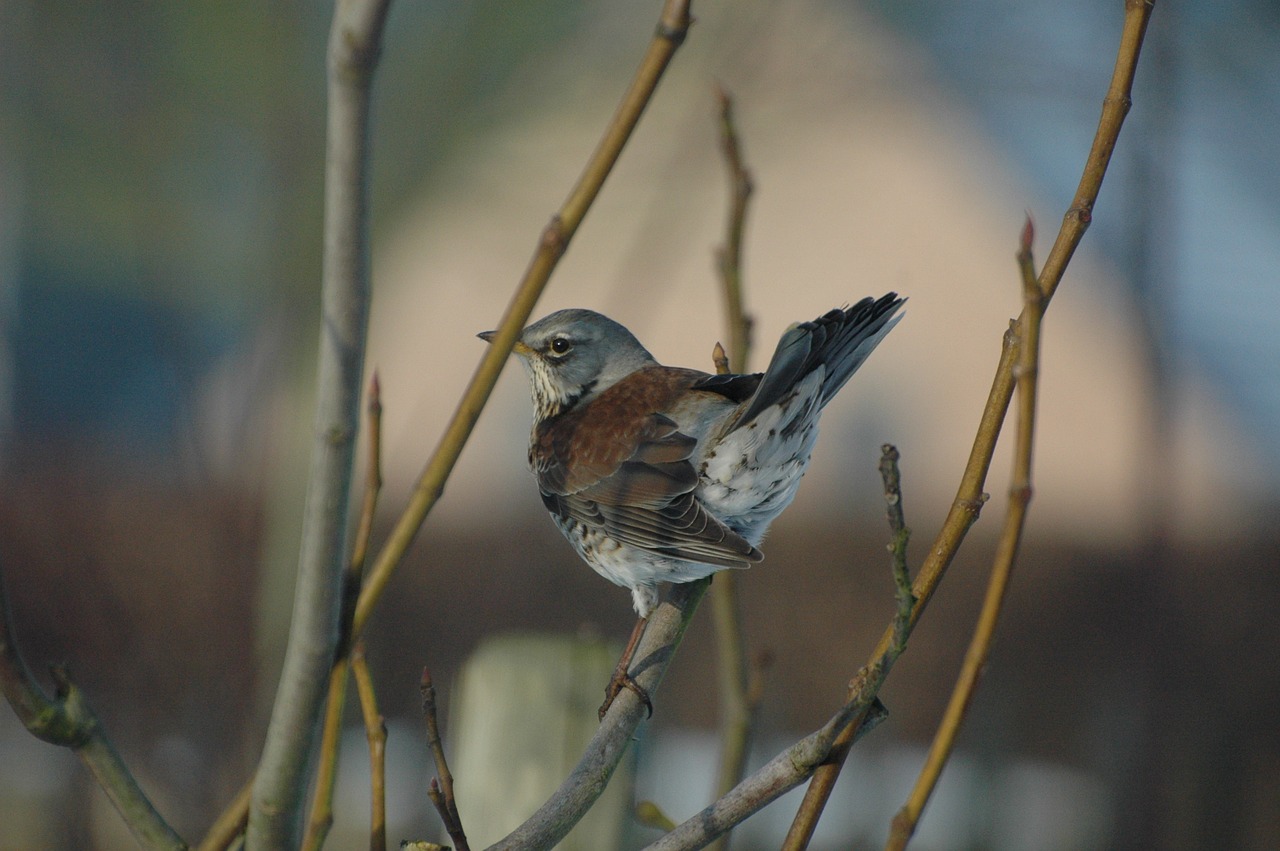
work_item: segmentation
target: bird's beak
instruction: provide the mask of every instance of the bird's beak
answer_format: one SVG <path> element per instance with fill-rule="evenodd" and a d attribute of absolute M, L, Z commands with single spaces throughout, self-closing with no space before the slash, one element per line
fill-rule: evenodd
<path fill-rule="evenodd" d="M 521 341 L 517 340 L 513 347 L 513 352 L 519 356 L 526 357 L 534 351 Z M 477 337 L 491 344 L 497 333 L 496 329 L 490 331 L 478 332 Z"/>

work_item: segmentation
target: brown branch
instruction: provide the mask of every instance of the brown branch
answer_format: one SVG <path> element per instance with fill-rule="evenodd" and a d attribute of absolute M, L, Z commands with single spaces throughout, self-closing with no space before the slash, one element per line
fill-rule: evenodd
<path fill-rule="evenodd" d="M 689 29 L 689 0 L 667 0 L 661 13 L 658 29 L 631 85 L 567 201 L 544 229 L 531 261 L 444 434 L 420 476 L 410 500 L 371 569 L 354 617 L 354 633 L 359 634 L 414 537 L 436 502 L 492 390 L 515 341 L 569 243 L 618 158 L 671 59 Z"/>
<path fill-rule="evenodd" d="M 905 848 L 953 750 L 955 741 L 987 661 L 1004 603 L 1024 528 L 1032 491 L 1031 479 L 1041 324 L 1046 299 L 1034 271 L 1031 250 L 1033 228 L 1028 217 L 1018 255 L 1024 293 L 1024 308 L 1020 325 L 1017 373 L 1018 410 L 1014 466 L 1004 527 L 998 544 L 983 606 L 957 682 L 922 769 L 905 805 L 894 817 L 886 851 L 900 851 Z"/>
<path fill-rule="evenodd" d="M 14 629 L 2 571 L 0 571 L 0 687 L 13 710 L 28 731 L 44 742 L 71 749 L 90 771 L 141 845 L 153 849 L 184 849 L 188 846 L 165 821 L 141 789 L 108 738 L 102 723 L 90 707 L 83 692 L 71 682 L 65 668 L 52 669 L 56 689 L 54 699 L 49 699 L 35 679 L 21 654 Z"/>
<path fill-rule="evenodd" d="M 336 661 L 331 672 L 324 714 L 324 719 L 319 750 L 319 761 L 309 818 L 301 847 L 302 851 L 318 851 L 322 848 L 333 821 L 333 798 L 336 782 L 338 759 L 340 751 L 347 685 L 349 677 L 349 666 L 347 658 L 343 657 Z"/>
<path fill-rule="evenodd" d="M 719 110 L 721 147 L 729 177 L 729 204 L 725 243 L 717 251 L 717 266 L 723 290 L 731 354 L 730 370 L 737 373 L 745 372 L 750 349 L 753 320 L 744 310 L 742 282 L 743 250 L 747 210 L 754 186 L 750 171 L 746 168 L 733 115 L 732 97 L 721 87 L 717 87 L 716 94 Z"/>
<path fill-rule="evenodd" d="M 710 593 L 718 659 L 721 705 L 721 752 L 715 796 L 720 797 L 733 788 L 743 777 L 759 699 L 752 700 L 748 654 L 742 627 L 737 578 L 733 571 L 724 571 L 715 580 Z M 718 356 L 713 356 L 718 373 L 744 372 L 749 355 L 752 321 L 743 308 L 742 254 L 746 215 L 753 186 L 749 171 L 745 167 L 734 119 L 730 94 L 717 86 L 721 146 L 729 178 L 729 203 L 725 242 L 716 252 L 717 266 L 722 285 L 729 336 L 731 357 L 725 359 L 723 348 L 717 343 Z M 713 846 L 718 851 L 727 848 L 727 835 Z"/>
<path fill-rule="evenodd" d="M 916 600 L 912 587 L 906 560 L 906 549 L 911 534 L 905 523 L 905 515 L 902 500 L 898 462 L 901 455 L 893 445 L 886 444 L 882 446 L 882 455 L 879 467 L 881 473 L 887 510 L 887 518 L 892 536 L 889 548 L 892 555 L 892 571 L 895 584 L 895 597 L 897 604 L 897 614 L 893 623 L 893 635 L 891 646 L 896 656 L 901 654 L 905 648 Z"/>
<path fill-rule="evenodd" d="M 250 778 L 212 825 L 196 849 L 196 851 L 226 851 L 243 833 L 247 822 L 249 805 L 252 792 L 252 778 Z"/>
<path fill-rule="evenodd" d="M 1096 199 L 1129 104 L 1134 72 L 1150 13 L 1154 4 L 1153 0 L 1126 0 L 1126 13 L 1113 76 L 1104 102 L 1101 119 L 1074 199 L 1039 278 L 1045 308 L 1055 291 L 1070 259 L 1089 224 Z M 912 626 L 919 619 L 985 501 L 984 486 L 995 444 L 1012 396 L 1015 346 L 1010 333 L 1006 333 L 1002 354 L 957 496 L 912 587 L 917 600 L 912 615 Z M 816 771 L 796 819 L 822 805 L 835 783 L 852 740 L 852 730 L 838 742 L 831 761 Z M 800 836 L 783 847 L 790 851 L 807 848 L 808 836 Z M 893 639 L 891 630 L 883 636 L 873 656 L 878 656 Z"/>
<path fill-rule="evenodd" d="M 386 795 L 385 750 L 387 734 L 385 720 L 379 711 L 371 675 L 366 661 L 363 642 L 358 642 L 351 653 L 350 664 L 355 680 L 369 747 L 371 774 L 371 798 L 370 851 L 386 851 L 386 820 L 385 799 Z"/>
<path fill-rule="evenodd" d="M 884 444 L 879 467 L 884 488 L 888 522 L 891 534 L 889 550 L 897 604 L 895 614 L 885 633 L 889 640 L 881 642 L 880 655 L 851 681 L 848 687 L 849 701 L 856 701 L 858 695 L 864 695 L 862 705 L 869 705 L 869 699 L 875 696 L 898 658 L 904 651 L 912 628 L 916 599 L 913 593 L 906 561 L 906 547 L 910 537 L 902 502 L 898 450 L 890 444 Z M 784 848 L 803 848 L 810 840 L 829 798 L 830 788 L 825 786 L 814 792 L 806 795 L 784 839 Z M 838 732 L 828 763 L 833 760 L 843 761 L 854 741 L 861 735 L 862 718 L 856 718 L 849 726 Z"/>
<path fill-rule="evenodd" d="M 1110 84 L 1104 99 L 1100 121 L 1075 195 L 1039 276 L 1040 283 L 1046 302 L 1053 297 L 1069 262 L 1092 220 L 1092 213 L 1124 120 L 1132 104 L 1132 86 L 1143 41 L 1155 0 L 1125 0 L 1125 14 L 1120 43 Z"/>
<path fill-rule="evenodd" d="M 459 816 L 454 793 L 453 778 L 446 759 L 438 723 L 436 694 L 429 670 L 424 668 L 421 678 L 420 689 L 422 708 L 428 731 L 427 743 L 436 764 L 437 776 L 430 781 L 428 794 L 455 845 L 456 851 L 469 851 L 469 845 Z"/>

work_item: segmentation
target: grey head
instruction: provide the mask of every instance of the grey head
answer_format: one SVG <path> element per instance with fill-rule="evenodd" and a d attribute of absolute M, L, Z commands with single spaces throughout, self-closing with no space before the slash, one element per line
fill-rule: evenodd
<path fill-rule="evenodd" d="M 513 348 L 529 375 L 536 419 L 541 420 L 568 410 L 579 403 L 587 401 L 636 370 L 657 363 L 651 355 L 624 326 L 596 312 L 583 309 L 566 309 L 551 314 L 525 328 Z M 482 339 L 489 339 L 493 332 L 484 332 Z"/>

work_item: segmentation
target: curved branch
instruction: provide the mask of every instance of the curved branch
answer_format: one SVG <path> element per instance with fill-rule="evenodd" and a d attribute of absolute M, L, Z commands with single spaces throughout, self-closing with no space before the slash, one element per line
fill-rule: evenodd
<path fill-rule="evenodd" d="M 53 672 L 58 692 L 51 701 L 36 681 L 21 655 L 13 628 L 3 577 L 0 570 L 0 688 L 19 719 L 32 734 L 46 742 L 71 749 L 92 773 L 140 844 L 149 849 L 184 849 L 188 846 L 164 820 L 141 789 L 110 742 L 100 721 L 90 707 L 84 695 L 70 680 L 65 670 L 56 667 Z"/>
<path fill-rule="evenodd" d="M 753 673 L 743 632 L 735 571 L 724 571 L 712 586 L 710 593 L 720 681 L 721 753 L 715 792 L 716 797 L 726 794 L 743 778 L 761 691 L 751 685 L 760 683 L 760 665 Z M 729 179 L 729 206 L 724 244 L 717 249 L 716 258 L 724 299 L 731 355 L 716 366 L 717 372 L 745 373 L 750 350 L 752 319 L 744 310 L 742 263 L 748 204 L 753 191 L 753 181 L 744 161 L 734 118 L 732 98 L 721 86 L 716 91 L 719 116 L 721 147 Z M 715 846 L 720 851 L 727 846 L 727 837 Z"/>
<path fill-rule="evenodd" d="M 330 33 L 328 65 L 329 99 L 321 337 L 319 349 L 315 429 L 292 621 L 282 674 L 253 791 L 246 840 L 248 849 L 296 847 L 309 764 L 317 733 L 317 721 L 338 644 L 338 629 L 346 551 L 346 527 L 370 302 L 367 208 L 371 86 L 390 0 L 338 1 Z"/>
<path fill-rule="evenodd" d="M 689 0 L 666 0 L 655 36 L 634 79 L 596 149 L 564 205 L 544 229 L 532 259 L 445 432 L 419 478 L 409 502 L 372 567 L 357 606 L 352 632 L 358 636 L 425 518 L 442 493 L 445 484 L 493 388 L 516 339 L 578 227 L 612 169 L 690 24 Z"/>
<path fill-rule="evenodd" d="M 625 688 L 619 693 L 577 765 L 551 798 L 520 827 L 491 847 L 488 851 L 535 851 L 552 847 L 564 837 L 601 795 L 622 758 L 639 724 L 647 717 L 646 708 L 635 692 Z M 635 652 L 631 673 L 638 684 L 651 697 L 655 695 L 668 666 L 678 647 L 688 624 L 710 582 L 710 578 L 672 587 L 667 599 L 652 613 L 642 639 Z"/>
<path fill-rule="evenodd" d="M 873 697 L 874 689 L 862 690 L 820 729 L 787 748 L 717 801 L 645 849 L 645 851 L 682 851 L 700 848 L 721 836 L 753 814 L 811 777 L 814 771 L 828 759 L 837 738 L 843 731 L 853 729 L 855 740 L 870 731 L 888 715 L 883 706 Z"/>
<path fill-rule="evenodd" d="M 1092 218 L 1092 211 L 1131 100 L 1132 86 L 1138 58 L 1154 0 L 1126 0 L 1124 22 L 1113 75 L 1104 101 L 1101 118 L 1075 196 L 1039 277 L 1044 309 L 1052 297 L 1075 250 Z M 1013 392 L 1016 348 L 1011 341 L 1012 331 L 1006 333 L 1003 352 L 957 497 L 912 587 L 917 598 L 912 624 L 919 618 L 986 499 L 983 489 L 998 435 L 1004 421 Z M 852 736 L 839 742 L 832 761 L 817 771 L 803 801 L 784 849 L 795 851 L 806 847 L 814 823 L 840 772 Z M 884 646 L 893 640 L 887 631 L 873 655 L 879 656 Z M 801 820 L 807 821 L 807 830 L 799 829 Z"/>
<path fill-rule="evenodd" d="M 1031 479 L 1040 343 L 1040 327 L 1045 305 L 1045 297 L 1033 269 L 1031 250 L 1033 230 L 1028 218 L 1018 256 L 1023 281 L 1024 309 L 1019 333 L 1017 375 L 1018 406 L 1014 465 L 1009 494 L 1009 503 L 982 609 L 956 684 L 921 771 L 906 803 L 894 817 L 885 851 L 902 851 L 910 839 L 950 756 L 988 658 L 1007 593 L 1024 528 L 1032 492 Z"/>

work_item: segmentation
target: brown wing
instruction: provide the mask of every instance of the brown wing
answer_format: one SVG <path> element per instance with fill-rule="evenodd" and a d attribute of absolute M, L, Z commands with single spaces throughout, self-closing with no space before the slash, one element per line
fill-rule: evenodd
<path fill-rule="evenodd" d="M 679 431 L 674 420 L 654 412 L 631 423 L 614 418 L 606 427 L 585 417 L 564 417 L 544 423 L 531 450 L 531 461 L 545 505 L 553 512 L 600 529 L 624 544 L 684 560 L 736 568 L 762 559 L 760 551 L 708 513 L 694 495 L 699 478 L 690 460 L 697 441 Z"/>

